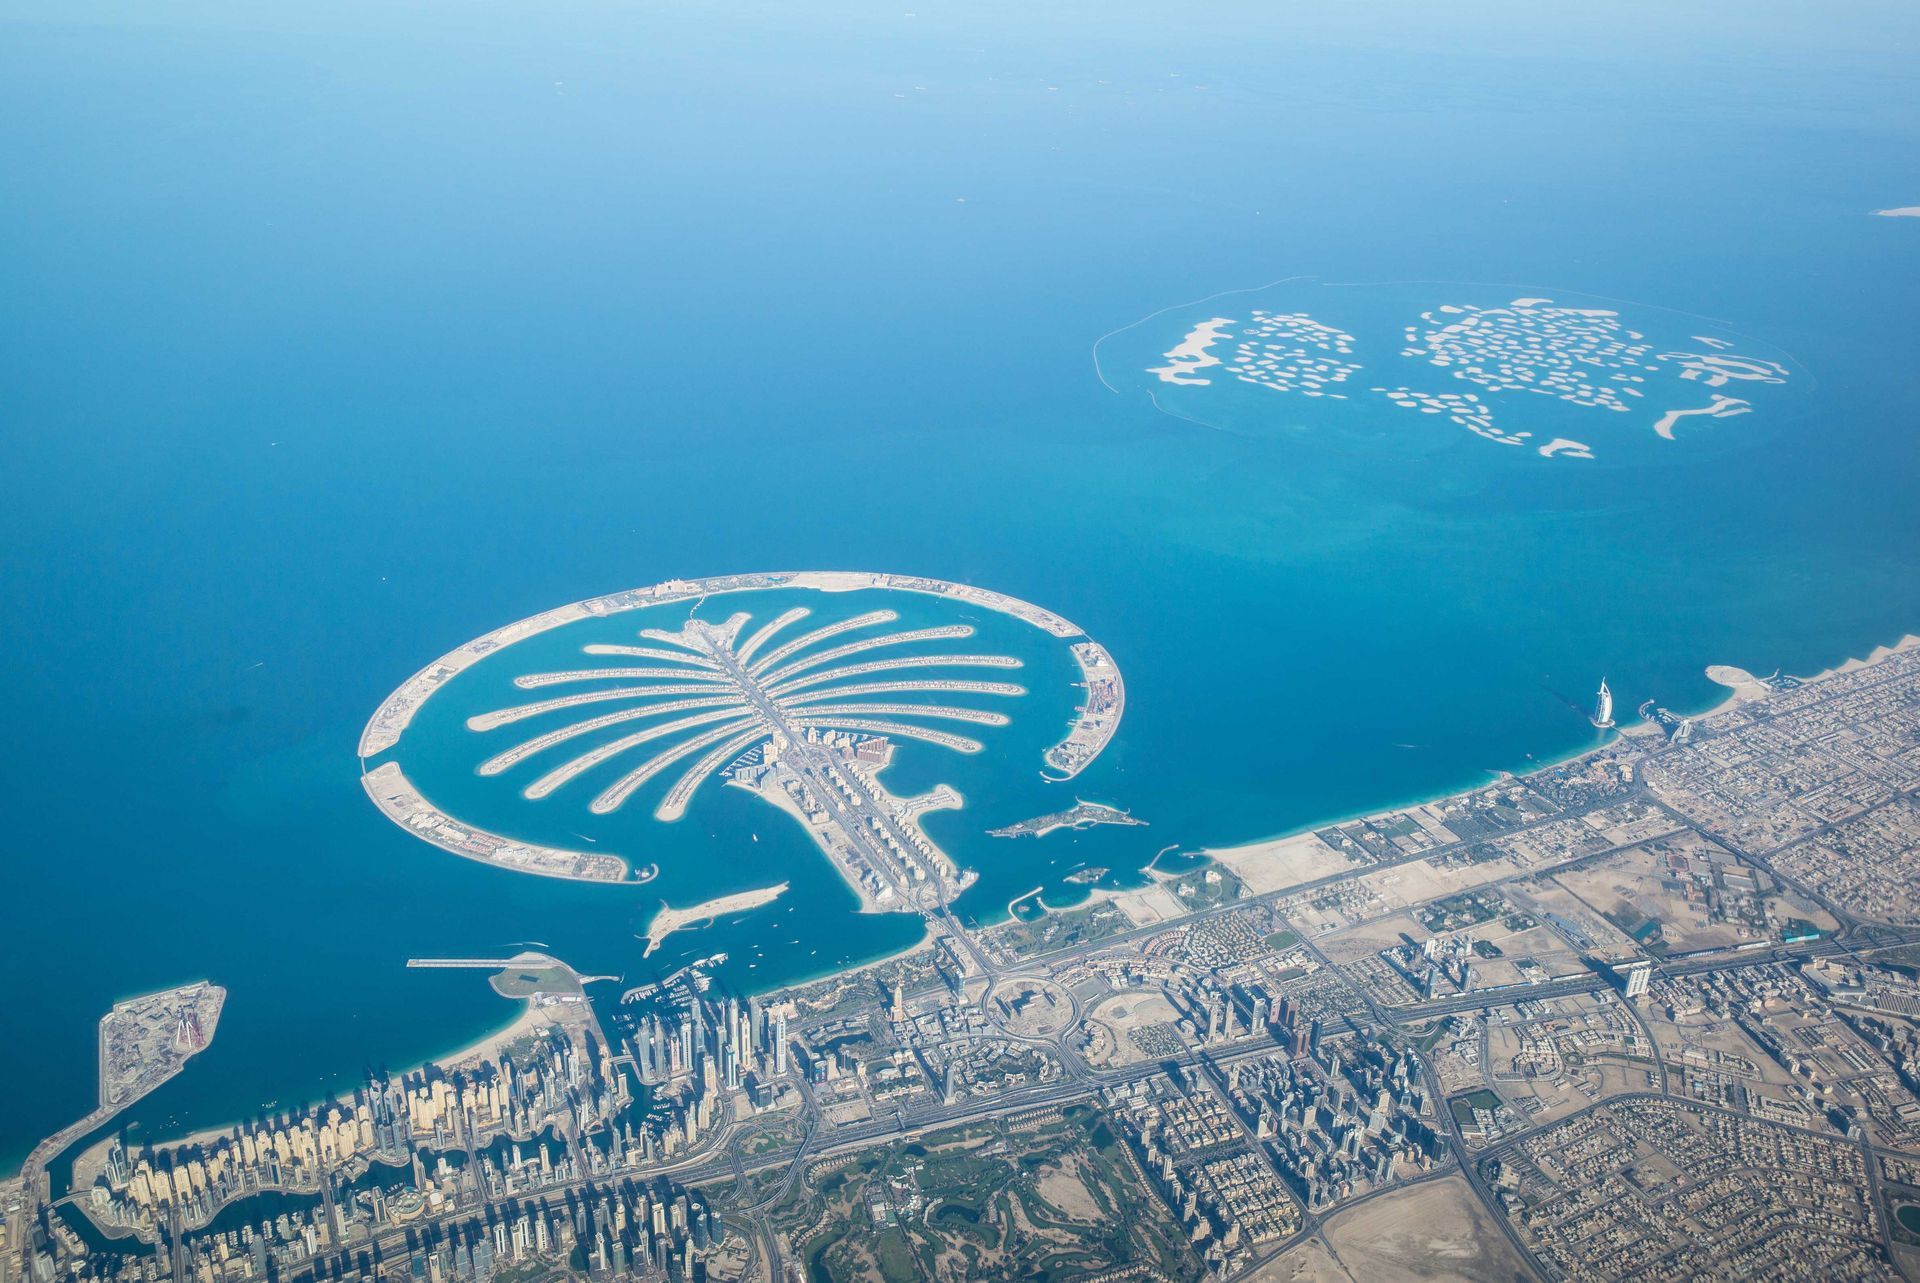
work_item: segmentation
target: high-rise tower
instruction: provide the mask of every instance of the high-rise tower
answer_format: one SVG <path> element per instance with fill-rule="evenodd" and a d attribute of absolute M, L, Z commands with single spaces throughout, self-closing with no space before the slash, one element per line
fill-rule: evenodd
<path fill-rule="evenodd" d="M 1613 714 L 1613 695 L 1604 677 L 1598 689 L 1590 719 L 1593 725 L 1599 729 L 1609 729 L 1615 725 Z"/>

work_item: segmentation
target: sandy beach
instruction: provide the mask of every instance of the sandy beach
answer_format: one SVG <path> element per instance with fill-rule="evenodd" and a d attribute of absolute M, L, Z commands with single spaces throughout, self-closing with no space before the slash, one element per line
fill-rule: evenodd
<path fill-rule="evenodd" d="M 508 1025 L 455 1053 L 435 1058 L 431 1062 L 450 1069 L 485 1059 L 496 1059 L 501 1050 L 515 1042 L 540 1031 L 558 1022 L 558 1009 L 538 1007 L 531 999 L 521 1000 L 522 1010 Z"/>
<path fill-rule="evenodd" d="M 1770 691 L 1756 676 L 1732 665 L 1710 665 L 1704 671 L 1710 680 L 1729 688 L 1729 694 L 1709 708 L 1690 716 L 1705 717 L 1764 696 Z M 1833 675 L 1848 673 L 1875 663 L 1891 655 L 1920 647 L 1920 635 L 1906 634 L 1891 645 L 1874 647 L 1866 656 L 1847 659 L 1840 664 L 1811 674 L 1795 675 L 1801 682 L 1814 682 Z"/>
<path fill-rule="evenodd" d="M 561 1008 L 538 1008 L 531 999 L 519 1000 L 520 1011 L 510 1022 L 476 1041 L 452 1052 L 430 1057 L 400 1073 L 415 1073 L 430 1063 L 450 1070 L 481 1059 L 495 1058 L 502 1049 L 559 1021 Z M 141 1136 L 141 1142 L 168 1147 L 209 1144 L 251 1124 L 252 1118 L 199 1129 L 181 1135 Z M 99 1157 L 113 1141 L 110 1134 L 76 1156 L 76 1169 L 90 1162 L 97 1167 Z M 256 1117 L 269 1117 L 286 1111 L 277 1103 L 272 1109 L 263 1108 Z M 340 1095 L 351 1097 L 351 1091 L 342 1091 Z"/>
<path fill-rule="evenodd" d="M 1202 853 L 1225 867 L 1242 881 L 1250 895 L 1276 891 L 1344 871 L 1349 867 L 1343 856 L 1316 836 L 1314 831 L 1334 825 L 1368 821 L 1431 807 L 1477 790 L 1478 786 L 1353 816 L 1330 819 L 1293 834 L 1231 847 L 1203 849 Z M 1712 706 L 1685 716 L 1704 718 L 1734 706 L 1766 696 L 1771 690 L 1752 674 L 1733 665 L 1710 665 L 1703 671 L 1709 679 L 1729 689 L 1727 695 Z M 1891 645 L 1874 647 L 1868 654 L 1798 679 L 1805 683 L 1866 667 L 1894 654 L 1920 646 L 1920 635 L 1907 634 Z M 1606 749 L 1606 744 L 1562 759 L 1535 763 L 1525 775 L 1574 762 Z M 1619 729 L 1623 738 L 1655 733 L 1653 726 L 1637 721 Z"/>

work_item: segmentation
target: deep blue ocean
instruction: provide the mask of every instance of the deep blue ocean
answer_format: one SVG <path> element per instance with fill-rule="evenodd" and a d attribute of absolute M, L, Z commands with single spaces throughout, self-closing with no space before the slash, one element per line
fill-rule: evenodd
<path fill-rule="evenodd" d="M 1920 203 L 1920 9 L 1894 2 L 1826 6 L 1262 3 L 497 3 L 16 0 L 0 11 L 0 952 L 0 1167 L 94 1102 L 94 1022 L 116 998 L 205 976 L 231 989 L 216 1045 L 132 1115 L 152 1130 L 217 1124 L 453 1049 L 513 1014 L 473 973 L 407 971 L 404 959 L 544 942 L 583 971 L 640 976 L 638 931 L 659 895 L 530 879 L 462 861 L 403 834 L 365 800 L 353 749 L 365 717 L 409 673 L 472 636 L 560 603 L 677 577 L 784 568 L 875 568 L 976 583 L 1050 606 L 1104 642 L 1126 673 L 1130 704 L 1119 739 L 1068 791 L 1131 808 L 1152 825 L 1012 845 L 991 885 L 1021 892 L 1085 863 L 1138 866 L 1162 846 L 1241 842 L 1463 786 L 1596 743 L 1580 709 L 1604 673 L 1621 703 L 1711 704 L 1706 663 L 1810 672 L 1920 628 L 1920 446 L 1912 375 L 1920 332 L 1920 221 L 1869 212 Z M 1660 454 L 1589 465 L 1445 438 L 1326 432 L 1282 399 L 1257 431 L 1195 424 L 1097 376 L 1095 341 L 1162 308 L 1291 276 L 1355 282 L 1445 281 L 1575 292 L 1707 317 L 1789 358 L 1801 376 L 1791 417 L 1728 419 Z M 730 982 L 766 985 L 911 944 L 910 919 L 852 915 L 852 897 L 795 841 L 796 900 L 672 940 L 657 963 L 725 949 L 756 964 Z"/>

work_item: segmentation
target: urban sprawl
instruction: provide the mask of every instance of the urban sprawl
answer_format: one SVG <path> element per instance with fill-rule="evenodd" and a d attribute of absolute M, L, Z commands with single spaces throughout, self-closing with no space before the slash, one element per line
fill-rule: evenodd
<path fill-rule="evenodd" d="M 213 1034 L 219 1003 L 209 985 L 154 996 L 143 1011 L 102 1022 L 102 1110 L 39 1149 L 4 1194 L 0 1281 L 515 1283 L 564 1274 L 592 1280 L 1282 1279 L 1343 1252 L 1405 1250 L 1467 1234 L 1489 1275 L 1592 1278 L 1897 1279 L 1920 1261 L 1920 650 L 1905 647 L 1813 681 L 1741 679 L 1738 699 L 1691 722 L 1649 707 L 1630 733 L 1575 761 L 1450 798 L 1208 858 L 1139 892 L 976 929 L 948 909 L 963 878 L 909 821 L 844 834 L 842 811 L 875 812 L 885 747 L 854 737 L 795 744 L 738 763 L 739 782 L 785 799 L 867 894 L 922 913 L 932 928 L 922 948 L 866 968 L 771 994 L 729 994 L 700 962 L 615 996 L 536 954 L 502 961 L 494 987 L 527 1003 L 531 1019 L 475 1054 L 365 1083 L 338 1098 L 177 1142 L 125 1138 L 109 1124 L 131 1097 L 180 1071 Z M 1124 817 L 1084 806 L 1007 830 L 1014 836 Z"/>

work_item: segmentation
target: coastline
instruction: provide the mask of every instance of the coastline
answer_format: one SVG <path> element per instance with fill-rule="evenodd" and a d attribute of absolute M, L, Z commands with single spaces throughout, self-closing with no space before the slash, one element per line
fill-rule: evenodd
<path fill-rule="evenodd" d="M 1297 847 L 1305 849 L 1314 845 L 1317 832 L 1334 826 L 1372 821 L 1425 806 L 1433 806 L 1470 793 L 1505 778 L 1523 779 L 1604 753 L 1620 742 L 1653 733 L 1655 728 L 1636 717 L 1634 722 L 1607 735 L 1602 743 L 1531 763 L 1523 770 L 1504 771 L 1479 784 L 1424 794 L 1384 807 L 1318 820 L 1269 837 L 1218 847 L 1202 847 L 1196 853 L 1217 860 L 1221 854 L 1243 861 Z M 1726 693 L 1707 707 L 1693 711 L 1673 710 L 1686 718 L 1707 718 L 1773 693 L 1748 672 L 1733 665 L 1711 664 L 1702 669 L 1708 679 L 1726 688 Z M 1920 647 L 1920 634 L 1904 633 L 1894 643 L 1874 645 L 1865 656 L 1852 656 L 1805 676 L 1786 674 L 1802 685 L 1869 667 L 1893 655 Z M 1221 861 L 1237 876 L 1242 876 L 1232 863 Z"/>
<path fill-rule="evenodd" d="M 452 1070 L 479 1059 L 496 1057 L 499 1051 L 513 1042 L 557 1022 L 550 1009 L 541 1007 L 531 998 L 510 998 L 502 994 L 489 983 L 489 988 L 504 1001 L 518 1006 L 518 1010 L 503 1024 L 449 1052 L 427 1056 L 393 1073 L 397 1077 L 418 1073 L 431 1066 Z M 176 1136 L 143 1137 L 142 1141 L 170 1147 L 208 1143 L 231 1135 L 237 1130 L 258 1120 L 290 1109 L 309 1108 L 323 1101 L 338 1098 L 341 1092 L 321 1092 L 310 1099 L 258 1112 L 251 1117 L 244 1116 L 219 1124 L 204 1126 Z M 105 1137 L 72 1156 L 77 1164 L 88 1152 L 106 1145 L 110 1138 Z"/>
<path fill-rule="evenodd" d="M 1193 852 L 1220 863 L 1245 883 L 1249 894 L 1261 894 L 1258 875 L 1250 880 L 1234 862 L 1266 862 L 1267 857 L 1296 850 L 1321 852 L 1342 859 L 1315 836 L 1318 831 L 1336 825 L 1381 818 L 1422 806 L 1432 805 L 1484 788 L 1492 779 L 1475 785 L 1433 792 L 1392 805 L 1314 821 L 1271 837 L 1219 847 L 1203 847 Z M 413 1073 L 429 1065 L 452 1066 L 486 1055 L 550 1022 L 530 999 L 521 999 L 519 1010 L 494 1029 L 448 1052 L 428 1056 L 400 1072 Z M 1875 645 L 1863 656 L 1850 656 L 1795 681 L 1809 683 L 1872 666 L 1890 656 L 1920 647 L 1920 634 L 1906 633 L 1893 642 Z M 1723 712 L 1758 696 L 1749 689 L 1751 674 L 1729 665 L 1710 665 L 1705 671 L 1727 691 L 1707 708 L 1681 715 L 1702 718 Z M 1524 778 L 1608 751 L 1625 739 L 1652 729 L 1639 723 L 1607 737 L 1603 743 L 1530 764 L 1526 770 L 1505 773 L 1492 778 Z M 878 957 L 824 970 L 759 993 L 779 992 L 881 965 L 930 948 L 930 939 L 924 938 L 910 946 Z M 228 1135 L 251 1120 L 243 1116 L 219 1125 L 201 1128 L 177 1138 L 165 1138 L 166 1145 L 203 1142 Z M 1094 887 L 1073 909 L 1153 888 L 1130 892 Z M 1038 895 L 1044 888 L 1036 887 L 1010 900 L 1003 910 L 1011 920 L 1013 904 L 1034 899 L 1047 914 L 1066 910 L 1049 908 Z M 1156 886 L 1163 877 L 1148 871 Z M 328 1099 L 328 1093 L 319 1093 L 313 1100 Z"/>
<path fill-rule="evenodd" d="M 1702 711 L 1681 714 L 1692 719 L 1710 717 L 1742 704 L 1763 698 L 1775 692 L 1763 680 L 1736 666 L 1715 664 L 1704 669 L 1709 680 L 1728 688 L 1728 692 L 1717 702 Z M 1782 674 L 1800 684 L 1807 684 L 1870 667 L 1894 655 L 1920 647 L 1920 634 L 1905 633 L 1893 643 L 1876 645 L 1864 656 L 1848 657 L 1839 663 L 1806 675 Z M 1652 729 L 1640 722 L 1633 729 L 1634 735 L 1647 733 Z"/>
<path fill-rule="evenodd" d="M 538 994 L 516 997 L 502 992 L 496 982 L 505 971 L 489 977 L 487 986 L 506 1001 L 519 1003 L 521 1008 L 507 1024 L 452 1052 L 428 1057 L 400 1072 L 405 1075 L 420 1072 L 430 1065 L 446 1069 L 454 1069 L 482 1059 L 497 1058 L 498 1053 L 513 1042 L 555 1024 L 562 1023 L 567 1008 L 543 1005 L 538 1002 Z M 584 985 L 594 980 L 609 980 L 607 976 L 586 977 L 558 959 L 550 959 L 550 965 L 568 974 L 584 999 Z M 591 1012 L 591 999 L 585 999 L 587 1011 Z"/>
<path fill-rule="evenodd" d="M 1102 904 L 1113 904 L 1135 927 L 1170 921 L 1189 915 L 1183 912 L 1169 913 L 1161 911 L 1164 904 L 1178 902 L 1165 900 L 1164 885 L 1184 875 L 1165 872 L 1153 866 L 1166 851 L 1162 849 L 1148 865 L 1138 871 L 1148 879 L 1145 885 L 1134 887 L 1103 886 L 1096 882 L 1081 884 L 1085 895 L 1069 904 L 1055 905 L 1046 901 L 1046 884 L 1035 886 L 1028 891 L 1009 900 L 1004 908 L 1005 918 L 988 925 L 999 926 L 1012 921 L 1038 921 L 1046 917 L 1092 908 Z M 1024 920 L 1014 911 L 1016 906 L 1031 903 L 1039 909 L 1039 917 Z M 1230 866 L 1222 866 L 1244 883 L 1238 871 Z"/>

